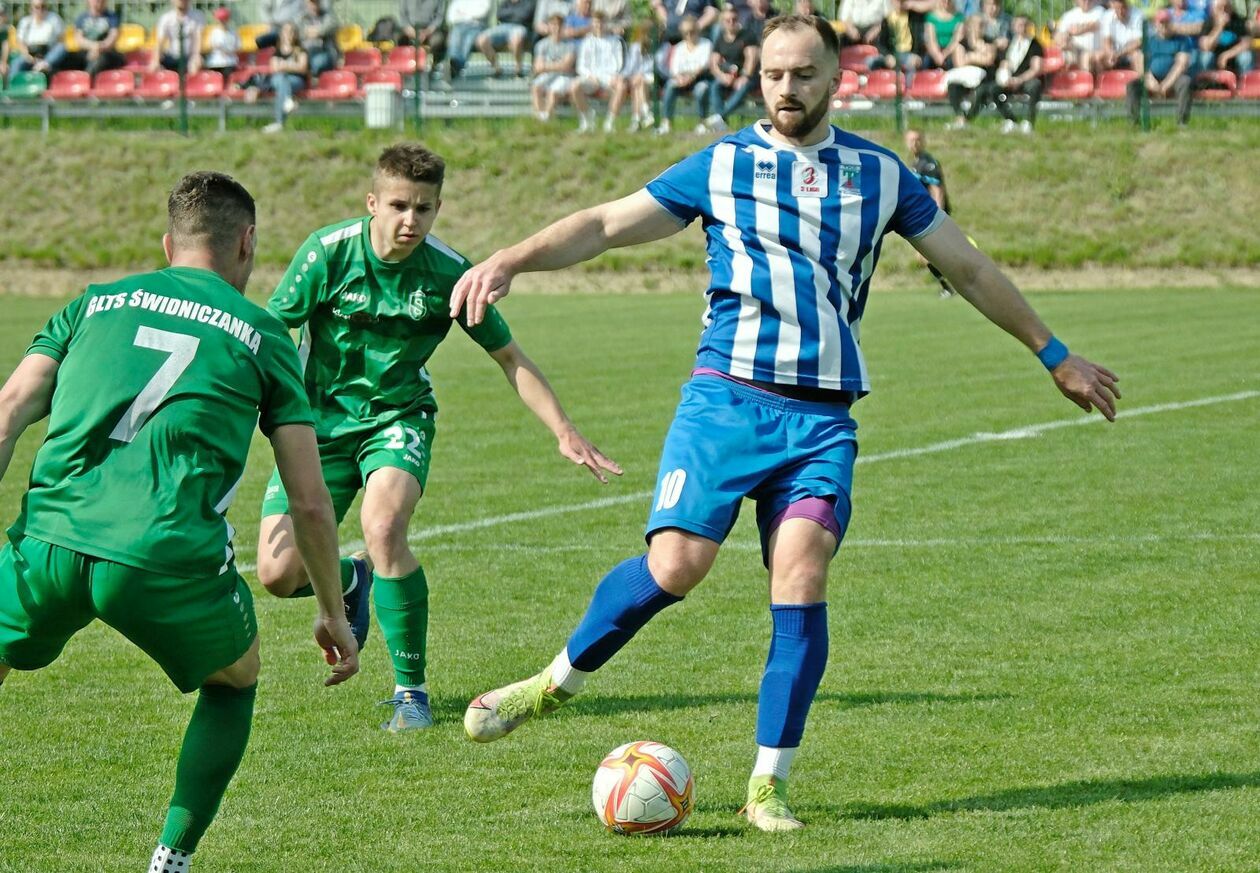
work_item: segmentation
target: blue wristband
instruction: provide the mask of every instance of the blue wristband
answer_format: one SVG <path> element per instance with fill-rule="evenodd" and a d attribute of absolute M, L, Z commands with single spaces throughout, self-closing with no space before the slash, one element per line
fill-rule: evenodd
<path fill-rule="evenodd" d="M 1048 371 L 1052 371 L 1060 365 L 1069 355 L 1069 351 L 1066 345 L 1052 335 L 1046 345 L 1037 353 L 1037 357 Z"/>

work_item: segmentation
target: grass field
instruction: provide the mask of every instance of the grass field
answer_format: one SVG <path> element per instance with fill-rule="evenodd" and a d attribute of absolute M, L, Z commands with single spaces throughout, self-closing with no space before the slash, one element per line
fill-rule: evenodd
<path fill-rule="evenodd" d="M 747 511 L 707 583 L 644 630 L 571 707 L 491 747 L 465 740 L 459 718 L 471 695 L 538 668 L 559 648 L 603 570 L 638 550 L 659 448 L 698 329 L 699 299 L 681 282 L 659 295 L 516 297 L 504 305 L 518 337 L 547 370 L 576 420 L 628 473 L 606 489 L 566 466 L 481 352 L 457 335 L 440 351 L 433 368 L 443 406 L 430 488 L 411 530 L 433 585 L 430 675 L 439 725 L 431 732 L 398 738 L 376 730 L 392 680 L 377 632 L 367 646 L 362 676 L 328 691 L 308 631 L 312 602 L 282 602 L 257 593 L 265 665 L 251 749 L 197 858 L 198 871 L 739 870 L 808 871 L 1243 870 L 1260 868 L 1260 613 L 1255 602 L 1260 546 L 1256 433 L 1260 431 L 1260 322 L 1254 290 L 1037 294 L 1033 302 L 1073 347 L 1122 373 L 1127 416 L 1111 427 L 1062 401 L 1034 359 L 959 301 L 939 302 L 930 291 L 882 293 L 872 301 L 863 334 L 877 390 L 856 408 L 862 444 L 853 527 L 834 567 L 831 597 L 832 656 L 794 772 L 793 800 L 809 829 L 783 838 L 746 831 L 736 817 L 751 760 L 756 687 L 769 635 L 764 583 Z M 139 871 L 159 831 L 180 737 L 191 707 L 144 657 L 99 623 L 75 638 L 60 661 L 37 675 L 14 674 L 0 694 L 0 871 Z M 636 738 L 660 739 L 681 749 L 696 773 L 698 808 L 681 834 L 665 840 L 632 840 L 602 833 L 589 806 L 589 780 L 606 750 Z M 0 366 L 6 373 L 56 301 L 2 297 Z M 260 445 L 233 512 L 241 555 L 252 555 L 257 508 L 270 466 Z M 0 490 L 0 520 L 14 517 L 38 433 L 28 433 Z M 360 537 L 353 512 L 342 539 Z"/>

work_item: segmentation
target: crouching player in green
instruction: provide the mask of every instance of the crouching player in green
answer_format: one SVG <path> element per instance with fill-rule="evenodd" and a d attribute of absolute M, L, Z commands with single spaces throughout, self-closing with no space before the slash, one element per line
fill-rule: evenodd
<path fill-rule="evenodd" d="M 179 756 L 174 793 L 150 871 L 187 873 L 190 856 L 212 820 L 244 753 L 250 731 L 260 659 L 251 590 L 237 573 L 226 512 L 241 480 L 255 423 L 268 437 L 291 498 L 295 534 L 310 571 L 320 610 L 315 635 L 334 671 L 326 684 L 341 682 L 358 671 L 357 647 L 342 611 L 332 504 L 320 476 L 315 434 L 294 348 L 281 323 L 241 296 L 253 266 L 255 203 L 244 187 L 220 173 L 196 173 L 182 179 L 169 197 L 169 231 L 162 241 L 171 268 L 91 287 L 51 318 L 0 392 L 0 478 L 24 429 L 48 415 L 47 435 L 34 460 L 28 491 L 0 558 L 0 682 L 12 670 L 36 670 L 55 661 L 72 635 L 99 617 L 145 651 L 183 693 L 201 689 Z"/>
<path fill-rule="evenodd" d="M 449 314 L 451 289 L 471 263 L 430 233 L 440 207 L 445 165 L 441 158 L 417 144 L 398 144 L 381 153 L 366 200 L 369 214 L 316 230 L 299 249 L 267 307 L 290 327 L 300 327 L 306 390 L 314 409 L 323 469 L 339 523 L 362 488 L 361 523 L 368 552 L 341 559 L 345 609 L 361 646 L 369 629 L 369 591 L 374 589 L 376 612 L 396 675 L 391 717 L 381 727 L 394 733 L 432 726 L 425 672 L 429 583 L 407 541 L 408 525 L 427 482 L 437 407 L 425 364 L 455 322 L 497 362 L 525 405 L 553 432 L 561 454 L 606 482 L 604 470 L 620 475 L 621 469 L 584 438 L 569 420 L 544 376 L 513 339 L 505 321 L 493 307 L 475 328 Z M 258 548 L 258 575 L 268 591 L 283 598 L 310 595 L 308 572 L 294 546 L 286 484 L 274 475 L 264 498 Z"/>

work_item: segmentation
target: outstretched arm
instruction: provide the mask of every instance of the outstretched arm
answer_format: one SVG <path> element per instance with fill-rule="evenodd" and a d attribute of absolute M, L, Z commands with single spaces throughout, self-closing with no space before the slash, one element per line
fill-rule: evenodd
<path fill-rule="evenodd" d="M 521 272 L 558 270 L 595 257 L 608 249 L 633 245 L 664 238 L 682 229 L 684 225 L 643 189 L 626 197 L 580 211 L 556 222 L 510 248 L 499 250 L 486 260 L 465 272 L 453 289 L 450 312 L 453 319 L 467 306 L 467 321 L 470 326 L 481 323 L 487 305 L 497 302 L 509 293 L 512 279 Z"/>
<path fill-rule="evenodd" d="M 952 219 L 947 217 L 937 229 L 911 242 L 918 251 L 940 270 L 964 298 L 995 324 L 1020 341 L 1034 353 L 1053 354 L 1052 333 L 1016 288 L 987 255 L 973 246 Z M 1114 373 L 1079 356 L 1068 354 L 1052 368 L 1051 374 L 1058 388 L 1066 397 L 1086 411 L 1096 408 L 1110 421 L 1115 420 L 1115 402 L 1121 395 L 1116 383 L 1119 379 Z"/>
<path fill-rule="evenodd" d="M 39 353 L 26 355 L 0 390 L 0 480 L 2 480 L 12 457 L 15 445 L 25 429 L 48 414 L 57 372 L 60 365 L 56 359 Z"/>
<path fill-rule="evenodd" d="M 560 453 L 574 463 L 585 467 L 602 483 L 607 484 L 606 471 L 621 476 L 622 468 L 602 453 L 594 445 L 584 438 L 564 411 L 558 398 L 543 374 L 516 342 L 512 341 L 506 346 L 489 354 L 499 364 L 508 380 L 523 402 L 556 437 Z"/>

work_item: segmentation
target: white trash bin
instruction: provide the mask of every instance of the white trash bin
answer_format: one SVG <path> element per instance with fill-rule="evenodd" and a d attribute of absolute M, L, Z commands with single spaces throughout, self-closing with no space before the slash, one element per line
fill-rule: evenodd
<path fill-rule="evenodd" d="M 370 83 L 365 86 L 365 124 L 368 129 L 387 129 L 400 127 L 402 122 L 402 97 L 390 83 Z"/>

